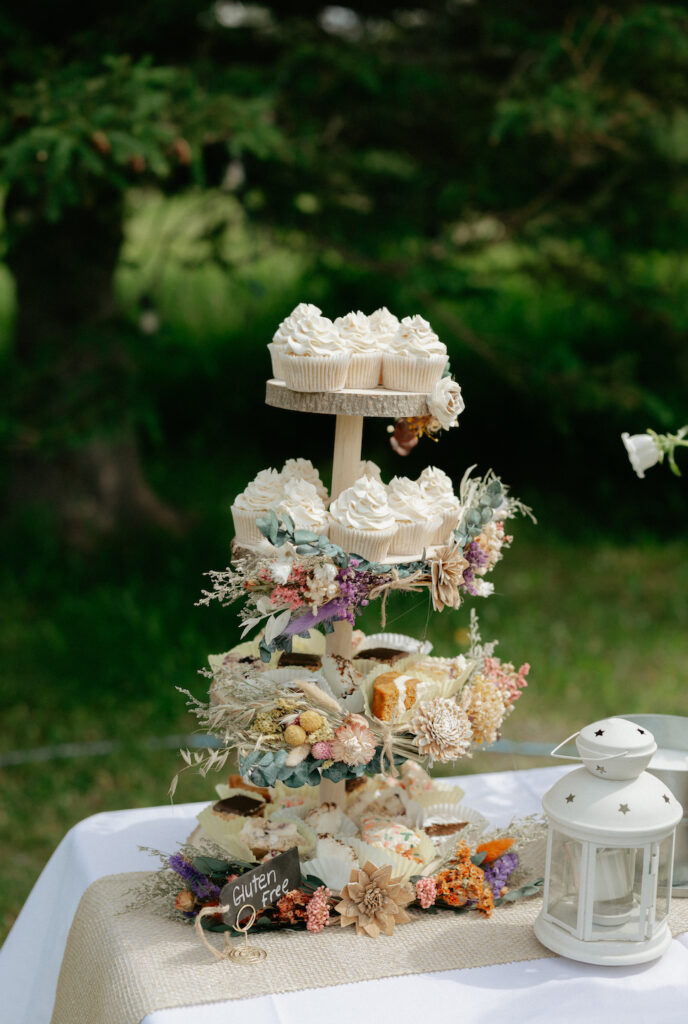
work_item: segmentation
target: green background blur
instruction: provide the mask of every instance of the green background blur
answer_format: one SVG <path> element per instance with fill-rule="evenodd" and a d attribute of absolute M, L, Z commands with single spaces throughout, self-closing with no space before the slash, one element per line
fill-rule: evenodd
<path fill-rule="evenodd" d="M 71 824 L 98 810 L 163 802 L 178 763 L 173 744 L 154 749 L 144 741 L 192 731 L 177 685 L 203 691 L 197 672 L 209 651 L 225 650 L 238 640 L 233 612 L 194 607 L 206 570 L 228 562 L 231 499 L 258 470 L 296 456 L 311 458 L 328 481 L 334 426 L 328 419 L 285 413 L 263 406 L 268 340 L 298 301 L 316 302 L 329 317 L 385 305 L 400 316 L 422 312 L 445 341 L 467 404 L 459 427 L 434 444 L 426 439 L 403 461 L 388 447 L 385 421 L 367 421 L 363 454 L 381 464 L 384 478 L 438 464 L 458 480 L 469 465 L 494 469 L 536 513 L 539 525 L 515 524 L 515 545 L 495 571 L 496 597 L 478 606 L 484 638 L 499 637 L 502 658 L 532 663 L 531 683 L 504 734 L 513 740 L 557 741 L 591 718 L 627 711 L 685 712 L 688 587 L 685 483 L 658 466 L 638 481 L 620 444 L 620 431 L 675 430 L 687 421 L 688 31 L 683 4 L 430 3 L 344 6 L 121 1 L 86 15 L 9 1 L 0 15 L 0 72 L 6 107 L 0 115 L 0 177 L 5 201 L 0 296 L 2 481 L 0 839 L 4 868 L 1 914 L 7 929 L 51 850 Z M 468 610 L 430 617 L 427 599 L 412 595 L 390 602 L 392 628 L 430 636 L 440 654 L 464 644 Z M 119 745 L 102 755 L 10 763 L 14 752 L 96 740 Z M 461 770 L 494 770 L 539 762 L 481 753 Z M 177 800 L 211 798 L 212 782 L 185 775 Z M 372 608 L 361 625 L 376 628 Z"/>

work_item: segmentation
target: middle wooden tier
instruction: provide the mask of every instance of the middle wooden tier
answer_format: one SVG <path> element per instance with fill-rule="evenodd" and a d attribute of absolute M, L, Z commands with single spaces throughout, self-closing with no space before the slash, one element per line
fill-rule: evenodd
<path fill-rule="evenodd" d="M 429 414 L 426 394 L 418 393 L 394 391 L 381 388 L 369 389 L 344 389 L 340 391 L 324 392 L 307 392 L 293 391 L 282 381 L 272 379 L 267 382 L 265 403 L 268 405 L 286 410 L 322 414 L 386 418 L 421 417 Z"/>

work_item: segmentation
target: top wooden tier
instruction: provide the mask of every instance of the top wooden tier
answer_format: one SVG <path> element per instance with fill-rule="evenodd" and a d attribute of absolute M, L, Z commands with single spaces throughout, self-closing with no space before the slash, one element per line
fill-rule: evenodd
<path fill-rule="evenodd" d="M 426 394 L 394 391 L 381 388 L 363 390 L 345 389 L 334 392 L 300 392 L 289 389 L 283 381 L 272 379 L 266 385 L 266 404 L 282 409 L 312 413 L 349 416 L 392 418 L 425 416 L 429 414 Z"/>

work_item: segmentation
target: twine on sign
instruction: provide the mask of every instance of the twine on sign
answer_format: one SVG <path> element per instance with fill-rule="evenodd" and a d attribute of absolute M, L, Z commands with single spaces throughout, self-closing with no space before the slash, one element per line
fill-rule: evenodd
<path fill-rule="evenodd" d="M 256 910 L 251 904 L 245 903 L 239 910 L 236 921 L 232 926 L 236 932 L 244 935 L 245 942 L 243 946 L 233 946 L 226 932 L 224 936 L 225 948 L 219 952 L 206 938 L 201 922 L 204 917 L 215 916 L 229 912 L 230 906 L 215 906 L 202 908 L 195 919 L 194 926 L 197 935 L 208 950 L 219 960 L 231 960 L 238 963 L 250 964 L 260 962 L 267 957 L 266 950 L 248 944 L 248 932 L 255 922 L 256 918 Z M 251 914 L 247 923 L 242 926 L 238 923 L 241 917 L 241 913 L 245 908 L 250 908 Z"/>

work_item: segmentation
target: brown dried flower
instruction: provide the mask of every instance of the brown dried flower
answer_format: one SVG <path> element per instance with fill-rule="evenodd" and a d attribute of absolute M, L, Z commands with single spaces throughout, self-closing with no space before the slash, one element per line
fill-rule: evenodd
<path fill-rule="evenodd" d="M 293 924 L 307 919 L 307 908 L 312 896 L 297 888 L 286 893 L 276 904 L 279 920 Z"/>
<path fill-rule="evenodd" d="M 189 890 L 182 890 L 177 895 L 175 902 L 175 909 L 185 912 L 190 912 L 194 909 L 195 901 L 194 894 Z"/>
<path fill-rule="evenodd" d="M 395 924 L 402 924 L 411 920 L 404 908 L 413 900 L 415 895 L 411 886 L 392 876 L 392 868 L 390 864 L 379 868 L 367 861 L 363 869 L 353 869 L 349 883 L 342 889 L 340 902 L 334 906 L 335 911 L 340 914 L 342 928 L 355 923 L 357 936 L 364 933 L 376 939 L 381 932 L 388 936 L 393 934 Z"/>
<path fill-rule="evenodd" d="M 439 549 L 430 560 L 431 578 L 431 589 L 434 611 L 442 611 L 446 606 L 457 609 L 461 603 L 461 596 L 458 588 L 463 581 L 463 574 L 469 563 L 463 554 L 462 548 L 458 544 L 454 543 Z"/>
<path fill-rule="evenodd" d="M 465 711 L 449 698 L 438 697 L 418 704 L 408 725 L 410 730 L 414 734 L 420 754 L 441 762 L 458 759 L 469 751 L 473 733 L 471 723 Z"/>

